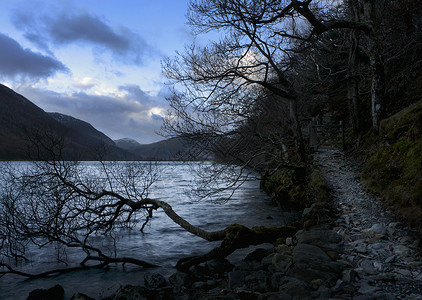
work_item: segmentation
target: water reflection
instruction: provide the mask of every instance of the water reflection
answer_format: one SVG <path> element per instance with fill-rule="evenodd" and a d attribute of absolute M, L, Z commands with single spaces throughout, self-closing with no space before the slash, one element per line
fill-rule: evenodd
<path fill-rule="evenodd" d="M 203 201 L 194 201 L 186 196 L 186 192 L 190 191 L 194 182 L 194 174 L 189 166 L 178 163 L 163 162 L 156 165 L 159 176 L 149 192 L 149 197 L 166 201 L 171 204 L 176 212 L 191 223 L 209 231 L 222 229 L 234 222 L 248 226 L 261 225 L 275 226 L 291 222 L 294 217 L 292 213 L 283 213 L 273 206 L 270 199 L 260 190 L 258 181 L 250 181 L 245 183 L 233 195 L 229 202 L 222 204 L 218 204 L 211 200 Z M 118 247 L 118 255 L 134 257 L 160 266 L 159 271 L 164 274 L 173 272 L 172 266 L 176 264 L 177 260 L 185 256 L 202 254 L 217 246 L 218 242 L 210 243 L 187 232 L 171 221 L 160 209 L 154 215 L 143 234 L 137 229 L 133 230 L 121 229 L 116 239 Z M 22 277 L 7 275 L 2 278 L 0 284 L 0 293 L 2 299 L 25 299 L 30 291 L 36 288 L 48 288 L 59 283 L 65 288 L 67 299 L 77 291 L 99 298 L 101 291 L 112 290 L 116 285 L 137 284 L 142 283 L 143 269 L 136 266 L 111 265 L 109 269 L 99 269 L 80 271 L 44 279 L 24 281 Z M 42 272 L 52 268 L 63 267 L 63 263 L 57 263 L 56 254 L 59 249 L 53 246 L 41 249 L 33 247 L 30 250 L 34 263 L 25 265 L 21 268 L 32 273 Z M 77 249 L 61 249 L 70 266 L 78 265 L 85 255 Z M 100 244 L 112 254 L 115 242 L 98 235 L 93 242 Z M 99 172 L 95 171 L 95 163 L 84 163 L 80 166 L 87 168 L 90 176 L 98 176 Z M 22 168 L 25 163 L 18 163 Z"/>

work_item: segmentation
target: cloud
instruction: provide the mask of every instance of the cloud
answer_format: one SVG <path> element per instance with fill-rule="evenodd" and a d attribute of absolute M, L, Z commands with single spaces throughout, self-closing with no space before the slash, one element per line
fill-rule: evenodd
<path fill-rule="evenodd" d="M 145 92 L 138 86 L 130 85 L 121 87 L 115 94 L 103 95 L 95 95 L 84 92 L 64 94 L 42 89 L 35 88 L 28 86 L 21 86 L 17 91 L 39 106 L 46 111 L 58 112 L 72 116 L 91 123 L 95 128 L 101 131 L 113 139 L 118 139 L 126 137 L 132 138 L 142 143 L 150 143 L 163 139 L 155 133 L 160 130 L 162 123 L 162 116 L 158 113 L 166 110 L 166 102 L 158 96 L 152 96 Z M 127 92 L 127 90 L 135 91 L 133 93 Z"/>
<path fill-rule="evenodd" d="M 130 99 L 139 103 L 145 107 L 152 108 L 152 107 L 161 106 L 167 105 L 167 101 L 166 103 L 164 96 L 163 98 L 159 91 L 158 96 L 152 96 L 149 92 L 142 90 L 140 86 L 132 84 L 129 85 L 119 86 L 119 91 L 123 92 L 126 94 L 126 98 Z"/>
<path fill-rule="evenodd" d="M 35 79 L 41 79 L 49 77 L 58 72 L 69 72 L 67 67 L 55 58 L 36 53 L 29 49 L 25 49 L 15 40 L 0 32 L 0 76 L 13 79 L 19 77 Z"/>
<path fill-rule="evenodd" d="M 73 86 L 79 89 L 84 90 L 88 90 L 94 87 L 98 84 L 94 78 L 89 77 L 85 77 L 81 79 L 74 79 L 75 83 L 74 81 Z"/>
<path fill-rule="evenodd" d="M 74 44 L 94 46 L 94 53 L 108 51 L 114 59 L 124 63 L 142 65 L 145 57 L 152 55 L 156 53 L 148 43 L 136 33 L 127 28 L 120 26 L 113 27 L 108 21 L 100 17 L 92 15 L 87 12 L 80 12 L 75 9 L 69 8 L 64 11 L 60 8 L 55 8 L 51 7 L 48 13 L 44 12 L 37 14 L 33 11 L 23 10 L 16 11 L 12 18 L 13 24 L 25 33 L 25 37 L 33 43 L 48 53 L 51 53 L 51 46 L 56 47 Z"/>

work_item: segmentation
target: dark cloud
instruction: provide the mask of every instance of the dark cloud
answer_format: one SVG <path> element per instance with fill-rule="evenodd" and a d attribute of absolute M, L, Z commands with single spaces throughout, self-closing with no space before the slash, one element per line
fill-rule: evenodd
<path fill-rule="evenodd" d="M 168 104 L 167 103 L 160 93 L 156 96 L 152 96 L 147 92 L 141 89 L 141 87 L 137 85 L 126 85 L 124 86 L 120 86 L 119 89 L 121 91 L 125 91 L 127 94 L 126 98 L 137 102 L 141 104 L 145 107 L 160 107 L 165 106 Z"/>
<path fill-rule="evenodd" d="M 144 92 L 137 86 L 127 86 L 138 91 L 138 96 L 135 100 L 132 94 L 128 93 L 117 97 L 93 95 L 85 93 L 61 94 L 56 92 L 28 87 L 21 87 L 18 91 L 46 111 L 58 112 L 78 118 L 91 123 L 94 127 L 103 132 L 110 137 L 114 139 L 129 137 L 137 140 L 142 143 L 149 143 L 163 139 L 155 133 L 161 128 L 162 122 L 162 117 L 151 112 L 152 107 L 160 107 L 166 101 L 151 96 Z"/>
<path fill-rule="evenodd" d="M 63 64 L 54 58 L 37 53 L 34 52 L 29 49 L 25 49 L 15 40 L 1 33 L 0 34 L 0 76 L 9 78 L 24 77 L 35 79 L 39 79 L 46 78 L 53 75 L 57 72 L 69 72 L 68 68 Z"/>
<path fill-rule="evenodd" d="M 145 56 L 152 55 L 155 51 L 138 34 L 124 27 L 113 27 L 105 20 L 101 18 L 85 12 L 79 12 L 73 9 L 69 9 L 66 11 L 53 11 L 56 9 L 52 8 L 48 14 L 44 13 L 36 14 L 27 11 L 16 11 L 12 19 L 15 26 L 19 29 L 25 32 L 25 37 L 33 43 L 45 51 L 49 52 L 51 46 L 62 46 L 75 43 L 93 45 L 96 51 L 109 51 L 115 59 L 131 64 L 142 64 Z"/>

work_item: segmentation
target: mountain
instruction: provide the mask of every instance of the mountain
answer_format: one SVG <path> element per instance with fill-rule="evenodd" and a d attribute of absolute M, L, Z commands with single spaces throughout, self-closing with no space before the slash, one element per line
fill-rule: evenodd
<path fill-rule="evenodd" d="M 115 140 L 114 139 L 115 144 L 119 147 L 123 149 L 131 151 L 131 150 L 135 149 L 140 146 L 142 146 L 142 144 L 141 144 L 135 140 L 128 138 L 121 138 L 123 139 Z"/>
<path fill-rule="evenodd" d="M 113 159 L 117 160 L 130 159 L 137 159 L 136 155 L 132 154 L 117 147 L 113 141 L 102 133 L 97 130 L 88 123 L 71 117 L 56 113 L 48 113 L 43 110 L 24 97 L 5 86 L 0 84 L 0 160 L 15 160 L 36 159 L 45 154 L 53 147 L 49 147 L 43 151 L 39 151 L 40 147 L 54 144 L 57 145 L 57 142 L 63 142 L 62 159 L 94 160 L 99 158 L 98 154 L 104 159 Z"/>
<path fill-rule="evenodd" d="M 115 141 L 116 145 L 121 148 L 126 150 L 138 156 L 143 160 L 168 160 L 166 161 L 175 160 L 199 160 L 210 159 L 210 157 L 203 155 L 199 155 L 195 153 L 195 148 L 189 140 L 184 138 L 179 137 L 176 137 L 150 144 L 141 144 L 134 140 L 126 138 Z"/>
<path fill-rule="evenodd" d="M 74 117 L 58 113 L 48 113 L 48 115 L 66 127 L 73 129 L 77 133 L 78 133 L 80 137 L 86 140 L 105 143 L 107 145 L 111 145 L 115 146 L 115 142 L 103 133 L 94 128 L 92 125 L 87 122 L 74 118 Z"/>

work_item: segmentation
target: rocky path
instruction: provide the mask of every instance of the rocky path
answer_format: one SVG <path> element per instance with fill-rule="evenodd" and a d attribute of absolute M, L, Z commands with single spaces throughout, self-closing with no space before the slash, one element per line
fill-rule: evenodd
<path fill-rule="evenodd" d="M 357 169 L 351 162 L 347 160 L 341 152 L 333 150 L 324 150 L 315 155 L 321 167 L 321 172 L 333 193 L 333 204 L 338 214 L 334 230 L 343 237 L 344 242 L 341 259 L 348 266 L 348 270 L 343 273 L 343 279 L 337 282 L 337 287 L 340 291 L 349 287 L 358 291 L 358 296 L 353 299 L 422 299 L 422 259 L 421 250 L 418 246 L 419 240 L 411 230 L 395 219 L 393 215 L 383 207 L 381 202 L 365 192 L 359 181 L 359 173 Z"/>

